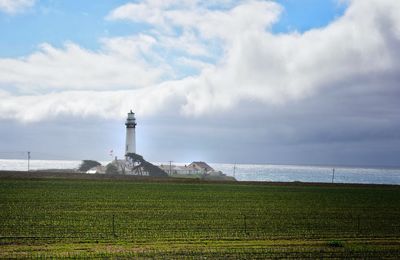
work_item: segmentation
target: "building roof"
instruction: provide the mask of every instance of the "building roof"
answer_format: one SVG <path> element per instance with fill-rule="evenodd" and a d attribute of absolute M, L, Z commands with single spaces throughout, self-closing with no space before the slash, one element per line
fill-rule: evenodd
<path fill-rule="evenodd" d="M 193 162 L 188 166 L 190 167 L 202 169 L 204 170 L 204 168 L 207 172 L 210 171 L 214 171 L 214 169 L 206 163 L 201 161 L 197 161 L 199 162 Z"/>

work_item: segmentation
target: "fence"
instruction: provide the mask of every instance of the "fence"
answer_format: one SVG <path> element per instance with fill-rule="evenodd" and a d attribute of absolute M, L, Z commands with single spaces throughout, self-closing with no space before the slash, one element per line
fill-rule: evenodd
<path fill-rule="evenodd" d="M 83 239 L 131 239 L 146 240 L 169 239 L 173 240 L 188 239 L 255 239 L 286 238 L 339 237 L 400 236 L 400 221 L 384 219 L 371 219 L 358 215 L 335 216 L 331 218 L 323 219 L 316 217 L 305 216 L 296 218 L 278 219 L 269 219 L 268 216 L 239 215 L 224 219 L 204 219 L 200 217 L 168 219 L 140 219 L 128 214 L 103 214 L 88 216 L 61 216 L 29 217 L 17 216 L 11 217 L 0 224 L 0 238 L 15 239 L 27 238 L 44 239 L 78 238 Z"/>

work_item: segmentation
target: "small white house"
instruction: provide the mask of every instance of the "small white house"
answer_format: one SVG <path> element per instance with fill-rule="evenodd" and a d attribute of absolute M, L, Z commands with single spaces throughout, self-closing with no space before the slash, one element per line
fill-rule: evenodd
<path fill-rule="evenodd" d="M 214 172 L 216 171 L 210 166 L 207 163 L 200 161 L 196 162 L 192 162 L 192 163 L 188 165 L 188 167 L 198 171 L 201 173 L 205 173 Z"/>
<path fill-rule="evenodd" d="M 182 174 L 186 175 L 191 174 L 199 174 L 200 172 L 195 169 L 192 168 L 185 165 L 186 166 L 183 166 L 162 164 L 158 167 L 170 175 L 173 174 Z"/>
<path fill-rule="evenodd" d="M 217 173 L 213 168 L 206 163 L 204 162 L 192 162 L 191 164 L 182 166 L 165 164 L 162 164 L 158 167 L 170 175 L 175 174 L 185 175 L 196 174 L 210 174 Z"/>
<path fill-rule="evenodd" d="M 85 172 L 88 174 L 105 174 L 106 171 L 106 167 L 101 165 L 97 166 L 96 166 L 92 168 Z"/>

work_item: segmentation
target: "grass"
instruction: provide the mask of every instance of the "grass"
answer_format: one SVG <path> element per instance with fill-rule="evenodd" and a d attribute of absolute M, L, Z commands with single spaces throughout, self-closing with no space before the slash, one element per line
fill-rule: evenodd
<path fill-rule="evenodd" d="M 344 242 L 339 240 L 332 240 L 327 242 L 328 246 L 333 247 L 344 247 Z"/>
<path fill-rule="evenodd" d="M 213 183 L 157 182 L 134 180 L 112 180 L 47 178 L 43 179 L 19 179 L 8 178 L 0 180 L 0 258 L 19 257 L 137 257 L 150 258 L 154 257 L 175 258 L 185 257 L 238 258 L 271 258 L 275 257 L 294 258 L 396 258 L 400 253 L 400 186 L 278 184 L 267 184 Z"/>

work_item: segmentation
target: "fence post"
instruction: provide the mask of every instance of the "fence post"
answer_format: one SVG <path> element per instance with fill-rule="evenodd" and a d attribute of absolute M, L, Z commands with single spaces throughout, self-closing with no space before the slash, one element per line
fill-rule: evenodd
<path fill-rule="evenodd" d="M 245 234 L 249 234 L 247 232 L 247 226 L 246 219 L 246 215 L 244 215 L 244 228 Z"/>
<path fill-rule="evenodd" d="M 112 218 L 112 229 L 113 237 L 115 238 L 116 237 L 115 228 L 115 216 L 113 213 Z"/>

